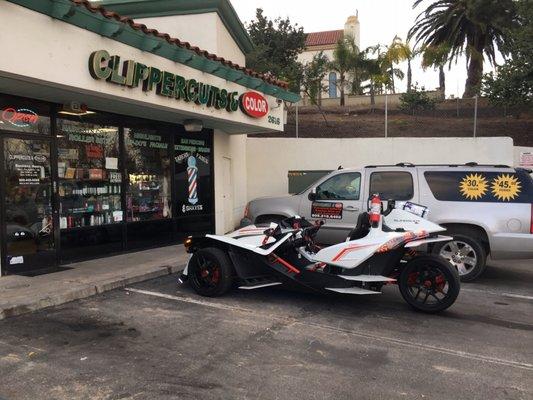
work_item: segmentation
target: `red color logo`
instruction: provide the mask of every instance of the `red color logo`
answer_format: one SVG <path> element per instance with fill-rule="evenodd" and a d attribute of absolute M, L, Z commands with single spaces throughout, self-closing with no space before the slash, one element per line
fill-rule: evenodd
<path fill-rule="evenodd" d="M 239 104 L 242 112 L 251 117 L 256 118 L 261 118 L 267 115 L 269 110 L 268 103 L 266 99 L 260 94 L 256 92 L 246 92 L 240 96 L 239 100 Z"/>
<path fill-rule="evenodd" d="M 3 110 L 2 115 L 3 120 L 10 123 L 15 126 L 20 127 L 27 127 L 36 124 L 38 121 L 38 115 L 33 111 L 28 109 L 22 108 L 17 110 L 14 108 L 10 107 Z"/>

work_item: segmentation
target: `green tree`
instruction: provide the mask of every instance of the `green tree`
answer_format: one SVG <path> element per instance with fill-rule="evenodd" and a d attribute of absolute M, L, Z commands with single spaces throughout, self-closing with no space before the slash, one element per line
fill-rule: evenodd
<path fill-rule="evenodd" d="M 509 39 L 505 44 L 503 50 L 510 55 L 511 59 L 507 60 L 504 64 L 496 68 L 495 73 L 485 74 L 483 82 L 483 94 L 487 96 L 491 104 L 506 107 L 518 117 L 523 110 L 530 109 L 533 105 L 533 3 L 529 0 L 522 0 L 517 2 L 518 16 L 518 23 L 507 32 Z"/>
<path fill-rule="evenodd" d="M 325 114 L 322 109 L 320 99 L 321 93 L 327 89 L 327 87 L 324 83 L 324 79 L 329 70 L 329 60 L 326 55 L 322 52 L 315 54 L 312 60 L 304 65 L 300 64 L 302 80 L 301 81 L 301 86 L 300 90 L 309 98 L 310 102 L 318 108 L 321 113 L 327 126 L 328 124 Z"/>
<path fill-rule="evenodd" d="M 268 73 L 288 82 L 290 90 L 298 92 L 300 87 L 299 76 L 301 69 L 297 61 L 297 56 L 304 50 L 306 37 L 303 28 L 296 24 L 292 24 L 289 18 L 278 18 L 271 20 L 264 16 L 261 8 L 256 9 L 256 19 L 247 24 L 247 30 L 250 37 L 255 46 L 253 51 L 246 56 L 246 65 L 250 68 L 262 73 Z"/>
<path fill-rule="evenodd" d="M 471 97 L 479 93 L 483 73 L 484 55 L 491 64 L 495 66 L 496 49 L 504 44 L 506 38 L 505 31 L 515 23 L 516 15 L 516 6 L 514 0 L 432 0 L 425 10 L 418 15 L 414 25 L 410 30 L 408 37 L 416 40 L 415 44 L 425 48 L 432 46 L 448 45 L 451 49 L 448 58 L 450 63 L 464 53 L 467 58 L 468 70 L 463 97 Z M 415 0 L 413 8 L 417 7 L 426 0 Z"/>
<path fill-rule="evenodd" d="M 416 111 L 427 110 L 433 110 L 435 107 L 436 101 L 428 96 L 428 94 L 423 90 L 419 90 L 416 85 L 408 92 L 400 95 L 400 110 L 414 115 Z"/>
<path fill-rule="evenodd" d="M 386 67 L 389 73 L 390 79 L 388 85 L 392 92 L 395 93 L 395 76 L 403 80 L 404 75 L 401 70 L 394 68 L 394 64 L 398 64 L 405 60 L 409 60 L 408 65 L 408 88 L 410 89 L 411 84 L 410 80 L 412 76 L 410 61 L 412 57 L 411 50 L 408 45 L 405 44 L 399 36 L 395 36 L 391 44 L 387 48 L 385 55 L 384 62 L 387 64 L 383 67 Z"/>
<path fill-rule="evenodd" d="M 442 92 L 442 96 L 445 97 L 446 83 L 444 68 L 448 60 L 448 56 L 450 52 L 449 46 L 445 44 L 442 44 L 438 46 L 428 46 L 422 50 L 422 66 L 424 70 L 430 67 L 438 68 L 439 72 L 439 88 Z"/>
<path fill-rule="evenodd" d="M 359 50 L 352 36 L 346 36 L 339 40 L 333 52 L 333 59 L 329 64 L 329 68 L 339 74 L 339 79 L 337 85 L 340 90 L 340 105 L 345 106 L 345 89 L 347 85 L 348 78 L 348 74 L 353 71 L 356 65 L 357 54 L 359 53 Z"/>

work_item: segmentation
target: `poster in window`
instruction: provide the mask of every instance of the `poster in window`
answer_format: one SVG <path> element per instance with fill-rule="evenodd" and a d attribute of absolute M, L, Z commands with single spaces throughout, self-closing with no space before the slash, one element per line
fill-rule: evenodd
<path fill-rule="evenodd" d="M 209 141 L 205 138 L 192 138 L 180 137 L 176 139 L 175 152 L 176 192 L 177 209 L 180 215 L 192 215 L 207 214 L 212 212 L 212 199 L 211 162 L 211 147 Z"/>

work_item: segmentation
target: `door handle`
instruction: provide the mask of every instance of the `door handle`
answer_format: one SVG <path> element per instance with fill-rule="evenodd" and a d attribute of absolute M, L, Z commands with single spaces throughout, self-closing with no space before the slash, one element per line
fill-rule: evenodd
<path fill-rule="evenodd" d="M 354 212 L 359 211 L 359 208 L 352 206 L 348 206 L 344 208 L 345 211 Z"/>

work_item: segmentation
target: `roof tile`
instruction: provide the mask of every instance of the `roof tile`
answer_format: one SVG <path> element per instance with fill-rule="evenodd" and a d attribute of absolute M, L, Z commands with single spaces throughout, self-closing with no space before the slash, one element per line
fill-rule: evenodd
<path fill-rule="evenodd" d="M 169 34 L 159 32 L 155 29 L 150 29 L 146 27 L 146 25 L 134 22 L 135 21 L 130 18 L 120 15 L 113 11 L 109 11 L 100 5 L 91 4 L 88 0 L 70 0 L 75 6 L 82 6 L 93 13 L 100 12 L 105 18 L 112 19 L 122 23 L 127 24 L 133 29 L 142 31 L 146 34 L 165 39 L 168 43 L 176 45 L 180 47 L 190 49 L 199 55 L 221 63 L 232 68 L 243 72 L 250 76 L 259 78 L 266 82 L 280 87 L 286 89 L 288 88 L 288 83 L 274 78 L 268 74 L 262 74 L 234 63 L 230 61 L 211 53 L 196 46 L 192 46 L 189 42 L 183 42 L 176 38 L 172 38 Z"/>
<path fill-rule="evenodd" d="M 344 34 L 344 30 L 330 30 L 332 31 L 327 31 L 308 33 L 306 37 L 306 47 L 314 46 L 329 45 L 335 44 L 342 38 Z"/>

